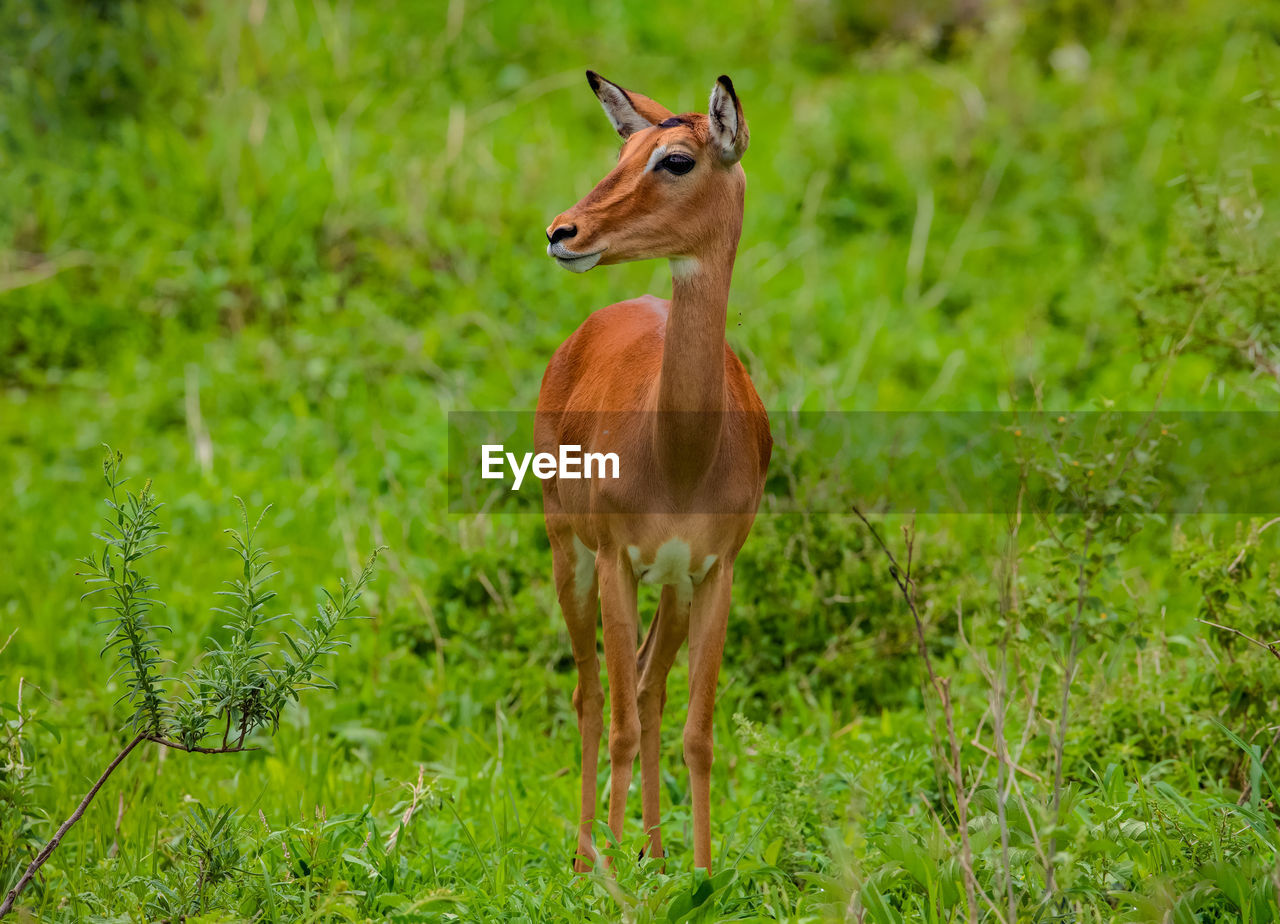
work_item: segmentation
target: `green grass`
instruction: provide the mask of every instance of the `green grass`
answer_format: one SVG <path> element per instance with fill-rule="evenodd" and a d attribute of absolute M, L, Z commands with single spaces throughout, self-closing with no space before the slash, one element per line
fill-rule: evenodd
<path fill-rule="evenodd" d="M 617 142 L 581 74 L 589 66 L 680 111 L 702 106 L 717 74 L 732 75 L 751 127 L 748 202 L 727 330 L 771 411 L 1148 409 L 1279 410 L 1280 12 L 1263 2 L 991 4 L 980 25 L 947 27 L 949 4 L 726 4 L 620 4 L 94 3 L 19 1 L 0 6 L 0 475 L 10 488 L 0 521 L 0 702 L 38 716 L 0 768 L 0 878 L 7 887 L 127 737 L 127 711 L 75 572 L 101 510 L 100 444 L 122 447 L 137 484 L 153 476 L 168 535 L 151 571 L 167 604 L 162 651 L 183 669 L 221 625 L 212 591 L 239 572 L 221 529 L 237 525 L 234 497 L 274 507 L 259 535 L 281 568 L 279 611 L 307 614 L 320 587 L 387 545 L 350 649 L 327 665 L 339 692 L 307 696 L 258 752 L 220 757 L 140 751 L 120 770 L 21 901 L 34 920 L 143 920 L 175 916 L 201 864 L 222 850 L 233 872 L 210 893 L 206 921 L 679 919 L 965 921 L 955 799 L 937 744 L 943 726 L 888 566 L 852 516 L 762 516 L 740 559 L 716 720 L 712 882 L 693 876 L 687 779 L 679 754 L 687 669 L 677 662 L 663 735 L 666 872 L 639 864 L 638 796 L 613 879 L 572 875 L 578 760 L 573 663 L 550 583 L 550 553 L 538 516 L 446 513 L 447 410 L 531 409 L 547 358 L 592 308 L 669 285 L 664 264 L 637 264 L 568 277 L 543 255 L 543 227 L 609 169 Z M 980 919 L 1000 921 L 1010 876 L 1020 921 L 1277 921 L 1277 751 L 1265 752 L 1280 705 L 1280 661 L 1195 621 L 1199 615 L 1269 640 L 1280 636 L 1276 536 L 1207 516 L 1171 523 L 1123 508 L 1142 527 L 1099 556 L 1085 609 L 1065 747 L 1062 823 L 1050 812 L 1062 666 L 1077 598 L 1073 566 L 1029 514 L 1011 554 L 1006 517 L 921 516 L 918 571 L 929 650 L 951 685 L 961 738 L 994 748 L 983 658 L 1010 651 L 1009 743 L 1023 772 L 1008 805 L 1009 861 L 1000 850 L 996 763 L 964 744 Z M 1057 886 L 1045 899 L 1043 850 L 1055 831 Z M 880 523 L 897 550 L 901 517 Z M 839 479 L 809 461 L 803 479 Z"/>

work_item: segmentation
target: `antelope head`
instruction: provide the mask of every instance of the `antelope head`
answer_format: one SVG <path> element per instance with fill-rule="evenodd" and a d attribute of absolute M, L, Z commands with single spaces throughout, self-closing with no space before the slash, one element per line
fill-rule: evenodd
<path fill-rule="evenodd" d="M 749 133 L 742 109 L 729 77 L 721 76 L 713 87 L 708 112 L 675 115 L 652 99 L 624 89 L 587 70 L 587 79 L 623 143 L 616 166 L 575 206 L 558 216 L 547 229 L 548 254 L 567 270 L 582 273 L 596 266 L 652 258 L 697 259 L 736 250 L 742 222 L 745 176 L 739 162 L 748 145 Z"/>

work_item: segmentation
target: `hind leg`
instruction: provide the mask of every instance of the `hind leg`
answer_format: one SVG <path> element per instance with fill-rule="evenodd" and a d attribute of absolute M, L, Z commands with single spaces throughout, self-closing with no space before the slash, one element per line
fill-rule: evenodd
<path fill-rule="evenodd" d="M 615 838 L 620 841 L 623 837 L 627 799 L 640 743 L 640 725 L 637 706 L 636 685 L 638 644 L 637 585 L 631 567 L 615 549 L 601 548 L 596 558 L 603 631 L 603 645 L 610 686 L 610 719 L 609 742 L 611 769 L 609 823 Z"/>
<path fill-rule="evenodd" d="M 636 667 L 639 674 L 637 700 L 641 732 L 640 744 L 643 824 L 649 838 L 646 850 L 650 857 L 664 857 L 660 829 L 660 726 L 667 695 L 666 688 L 668 673 L 688 633 L 688 601 L 681 602 L 674 587 L 666 586 L 662 590 L 658 609 L 639 653 Z"/>
<path fill-rule="evenodd" d="M 556 518 L 548 517 L 548 534 L 551 542 L 556 591 L 568 631 L 578 672 L 578 681 L 573 697 L 581 740 L 581 807 L 574 869 L 580 873 L 590 870 L 596 858 L 592 837 L 592 829 L 596 810 L 599 751 L 603 728 L 603 693 L 597 649 L 597 631 L 599 608 L 598 585 L 595 568 L 595 553 L 581 543 L 566 524 L 558 523 Z"/>
<path fill-rule="evenodd" d="M 695 866 L 710 870 L 711 860 L 710 829 L 710 775 L 713 758 L 713 713 L 718 679 L 724 647 L 731 593 L 733 562 L 727 559 L 696 589 L 691 607 L 689 630 L 689 684 L 690 706 L 683 734 L 685 762 L 690 772 L 693 818 Z"/>

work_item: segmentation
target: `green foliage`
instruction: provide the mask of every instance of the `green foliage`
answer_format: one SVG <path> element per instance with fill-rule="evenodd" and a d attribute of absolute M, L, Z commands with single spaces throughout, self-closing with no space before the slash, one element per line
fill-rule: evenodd
<path fill-rule="evenodd" d="M 1233 370 L 1265 381 L 1280 382 L 1280 274 L 1277 247 L 1279 224 L 1265 201 L 1273 165 L 1243 156 L 1216 175 L 1204 176 L 1192 160 L 1186 173 L 1172 180 L 1189 191 L 1179 208 L 1183 215 L 1160 275 L 1133 296 L 1144 352 L 1153 357 L 1193 347 L 1218 375 Z M 1253 134 L 1272 143 L 1280 136 L 1280 97 L 1276 94 L 1270 69 L 1261 74 L 1262 86 L 1245 96 L 1240 116 Z"/>
<path fill-rule="evenodd" d="M 277 594 L 265 589 L 271 564 L 264 550 L 254 545 L 254 534 L 267 510 L 251 524 L 248 511 L 240 501 L 244 531 L 228 530 L 233 540 L 232 549 L 244 564 L 242 576 L 231 582 L 232 590 L 219 592 L 232 598 L 235 605 L 214 610 L 233 621 L 222 627 L 230 633 L 229 646 L 214 642 L 186 685 L 195 695 L 182 705 L 177 739 L 195 746 L 206 735 L 210 722 L 225 717 L 222 746 L 226 747 L 232 729 L 239 747 L 254 731 L 268 726 L 278 730 L 281 711 L 305 689 L 335 689 L 334 683 L 315 672 L 320 659 L 348 644 L 337 636 L 342 623 L 355 615 L 357 602 L 373 573 L 376 551 L 352 584 L 341 578 L 337 597 L 326 590 L 315 620 L 309 623 L 294 620 L 295 633 L 280 632 L 288 648 L 281 652 L 282 666 L 273 668 L 266 660 L 273 642 L 260 631 L 279 617 L 267 615 L 264 608 Z"/>
<path fill-rule="evenodd" d="M 1280 708 L 1280 560 L 1265 557 L 1263 535 L 1276 521 L 1255 521 L 1237 524 L 1233 541 L 1226 542 L 1209 528 L 1192 535 L 1181 529 L 1175 535 L 1175 564 L 1185 571 L 1200 595 L 1199 617 L 1214 630 L 1215 660 L 1202 679 L 1199 695 L 1212 707 L 1216 720 L 1251 742 L 1260 742 L 1256 753 L 1251 756 L 1252 745 L 1227 750 L 1232 775 L 1258 805 L 1263 753 L 1273 755 L 1280 740 L 1280 729 L 1271 730 L 1272 719 Z M 1273 789 L 1271 799 L 1279 796 Z"/>
<path fill-rule="evenodd" d="M 870 555 L 852 517 L 828 516 L 815 517 L 783 516 L 761 518 L 735 567 L 735 580 L 758 589 L 737 601 L 725 655 L 730 670 L 746 681 L 756 700 L 750 714 L 760 716 L 789 709 L 798 686 L 836 702 L 859 702 L 876 709 L 897 707 L 917 696 L 914 684 L 918 663 L 909 620 L 882 618 L 896 606 L 886 563 Z M 926 563 L 920 579 L 931 586 L 951 577 L 947 564 Z M 880 667 L 874 675 L 862 669 L 869 659 L 876 659 Z"/>
<path fill-rule="evenodd" d="M 831 823 L 831 806 L 828 794 L 824 792 L 817 771 L 792 749 L 739 714 L 734 719 L 739 735 L 747 745 L 757 767 L 760 778 L 759 791 L 768 812 L 762 828 L 756 835 L 764 846 L 762 855 L 766 862 L 792 874 L 801 871 L 822 871 L 826 866 L 824 836 Z"/>
<path fill-rule="evenodd" d="M 555 605 L 545 533 L 537 516 L 446 516 L 444 408 L 531 408 L 548 355 L 593 308 L 666 285 L 665 267 L 642 263 L 568 278 L 542 256 L 541 229 L 610 167 L 613 137 L 580 73 L 587 66 L 681 110 L 701 105 L 716 73 L 732 74 L 752 129 L 747 212 L 727 331 L 771 411 L 1044 411 L 1016 440 L 1029 485 L 1018 517 L 919 515 L 914 576 L 929 655 L 949 686 L 959 735 L 979 921 L 1023 921 L 1275 921 L 1278 664 L 1257 642 L 1275 642 L 1277 529 L 1188 515 L 1172 527 L 1151 513 L 1179 486 L 1151 480 L 1171 451 L 1200 438 L 1171 411 L 1275 411 L 1277 306 L 1276 7 L 1260 2 L 874 3 L 615 5 L 270 3 L 0 3 L 0 476 L 10 488 L 0 512 L 6 563 L 0 593 L 0 667 L 0 888 L 8 888 L 121 740 L 121 697 L 135 726 L 185 747 L 246 747 L 231 766 L 155 748 L 134 752 L 23 898 L 41 920 L 564 921 L 619 919 L 958 921 L 968 917 L 956 788 L 946 768 L 945 724 L 887 565 L 852 516 L 762 514 L 739 560 L 715 733 L 713 877 L 690 870 L 688 781 L 679 751 L 687 667 L 672 672 L 662 751 L 665 863 L 641 862 L 638 811 L 615 849 L 617 879 L 570 872 L 578 791 L 573 657 Z M 98 627 L 66 586 L 95 493 L 83 477 L 105 438 L 133 448 L 139 468 L 163 474 L 165 523 L 182 548 L 154 555 L 156 496 L 113 485 L 111 516 L 91 564 L 116 673 L 103 691 Z M 386 572 L 375 596 L 356 576 L 297 626 L 315 588 L 385 543 Z M 818 495 L 839 473 L 814 456 L 772 477 Z M 217 520 L 235 495 L 244 497 L 230 585 Z M 357 591 L 372 618 L 332 662 Z M 283 575 L 260 544 L 266 500 Z M 296 697 L 332 681 L 340 696 Z M 903 518 L 875 520 L 892 542 Z"/>
<path fill-rule="evenodd" d="M 148 480 L 140 493 L 119 492 L 125 481 L 121 476 L 122 455 L 108 447 L 102 468 L 111 496 L 105 501 L 112 512 L 107 519 L 107 532 L 93 536 L 105 545 L 101 557 L 96 559 L 92 553 L 79 562 L 88 569 L 85 575 L 86 583 L 101 585 L 85 595 L 107 594 L 109 602 L 94 608 L 109 612 L 106 652 L 114 648 L 121 663 L 115 675 L 123 675 L 128 697 L 135 707 L 132 723 L 137 730 L 160 735 L 167 720 L 167 713 L 159 645 L 154 634 L 164 627 L 151 625 L 147 617 L 156 602 L 148 596 L 158 587 L 138 570 L 140 561 L 160 548 L 153 540 L 160 534 L 157 514 L 159 506 Z"/>
<path fill-rule="evenodd" d="M 187 694 L 182 699 L 165 696 L 165 685 L 174 681 L 165 675 L 156 630 L 146 617 L 157 601 L 148 596 L 158 587 L 139 570 L 141 561 L 161 547 L 151 541 L 159 535 L 158 504 L 149 479 L 140 494 L 119 491 L 125 482 L 121 472 L 123 455 L 108 448 L 103 468 L 111 496 L 106 502 L 112 513 L 106 534 L 94 534 L 105 546 L 100 559 L 90 555 L 80 561 L 88 569 L 86 582 L 103 585 L 86 595 L 108 594 L 108 649 L 116 648 L 128 698 L 135 706 L 132 725 L 150 738 L 176 743 L 186 750 L 203 749 L 205 740 L 222 725 L 221 749 L 242 748 L 249 736 L 262 729 L 278 730 L 281 711 L 308 689 L 334 689 L 333 683 L 316 672 L 320 660 L 348 644 L 338 636 L 343 623 L 355 617 L 358 601 L 373 574 L 376 551 L 351 583 L 342 578 L 337 596 L 326 590 L 311 622 L 293 621 L 294 633 L 280 632 L 284 644 L 278 668 L 267 661 L 274 643 L 263 631 L 275 618 L 264 609 L 276 595 L 265 589 L 271 563 L 253 540 L 267 509 L 251 524 L 247 508 L 238 498 L 244 531 L 228 530 L 243 571 L 221 595 L 231 597 L 234 605 L 213 610 L 232 621 L 221 627 L 231 634 L 228 645 L 213 641 L 194 669 L 180 681 Z"/>
<path fill-rule="evenodd" d="M 157 502 L 149 479 L 140 493 L 121 492 L 123 455 L 107 447 L 102 471 L 109 489 L 107 531 L 93 536 L 105 545 L 101 556 L 81 559 L 87 583 L 100 585 L 84 597 L 104 594 L 109 601 L 94 608 L 108 611 L 105 652 L 115 648 L 121 665 L 112 677 L 122 677 L 135 710 L 131 722 L 135 737 L 111 759 L 100 758 L 106 769 L 30 865 L 19 862 L 1 914 L 6 914 L 115 770 L 141 741 L 181 750 L 228 754 L 246 749 L 246 739 L 261 729 L 279 730 L 281 710 L 307 689 L 334 687 L 316 672 L 318 661 L 342 645 L 338 629 L 355 614 L 357 602 L 373 573 L 376 551 L 352 583 L 342 580 L 338 596 L 326 591 L 316 619 L 309 623 L 295 622 L 297 637 L 281 633 L 289 648 L 277 669 L 268 665 L 269 642 L 254 635 L 270 620 L 263 610 L 275 594 L 263 590 L 269 564 L 252 540 L 261 519 L 251 525 L 246 507 L 240 504 L 245 531 L 230 531 L 244 571 L 226 594 L 236 600 L 235 608 L 219 607 L 214 610 L 231 619 L 229 647 L 214 643 L 196 672 L 181 680 L 187 694 L 179 700 L 165 694 L 173 679 L 165 676 L 155 629 L 146 616 L 159 602 L 148 595 L 159 588 L 141 569 L 143 560 L 161 548 L 153 541 L 160 533 Z M 212 895 L 244 871 L 236 865 L 240 859 L 232 807 L 212 813 L 197 805 L 189 821 L 183 858 L 194 870 L 194 884 L 172 888 L 159 883 L 147 900 L 150 907 L 179 918 L 204 912 Z M 33 838 L 26 832 L 30 798 L 27 761 L 32 760 L 21 734 L 29 718 L 22 710 L 20 693 L 15 723 L 6 725 L 8 747 L 3 808 L 5 864 L 18 860 L 17 846 Z M 203 746 L 211 722 L 225 722 L 220 747 Z M 234 722 L 237 738 L 228 742 Z"/>
<path fill-rule="evenodd" d="M 178 850 L 178 867 L 182 874 L 173 888 L 162 882 L 154 882 L 155 895 L 149 902 L 148 912 L 158 917 L 184 917 L 201 914 L 208 909 L 225 905 L 234 884 L 238 883 L 246 871 L 241 865 L 244 859 L 240 842 L 240 826 L 233 807 L 223 807 L 213 812 L 199 804 L 191 807 L 186 820 L 183 838 Z"/>
<path fill-rule="evenodd" d="M 19 864 L 30 859 L 43 844 L 38 832 L 45 817 L 37 792 L 49 783 L 36 757 L 35 732 L 40 728 L 57 740 L 58 730 L 36 714 L 24 700 L 25 684 L 19 680 L 16 703 L 0 702 L 0 715 L 4 716 L 0 730 L 2 753 L 0 757 L 0 870 L 4 871 L 0 883 L 0 891 L 8 892 L 20 874 Z"/>
<path fill-rule="evenodd" d="M 278 715 L 269 709 L 270 696 L 277 686 L 274 673 L 266 662 L 268 640 L 258 632 L 277 617 L 268 616 L 264 608 L 277 594 L 265 589 L 266 581 L 273 576 L 264 550 L 253 545 L 254 533 L 268 510 L 263 510 L 256 522 L 250 524 L 247 509 L 240 503 L 244 532 L 228 530 L 233 540 L 232 549 L 243 562 L 243 574 L 230 583 L 233 589 L 219 593 L 232 599 L 232 605 L 215 609 L 232 621 L 222 627 L 231 633 L 230 643 L 225 647 L 214 640 L 197 669 L 193 683 L 212 699 L 210 712 L 227 715 L 229 729 L 233 717 L 238 717 L 236 724 L 241 742 L 249 729 L 278 720 Z M 194 706 L 185 717 L 180 740 L 198 742 L 203 736 L 210 717 L 209 712 Z"/>

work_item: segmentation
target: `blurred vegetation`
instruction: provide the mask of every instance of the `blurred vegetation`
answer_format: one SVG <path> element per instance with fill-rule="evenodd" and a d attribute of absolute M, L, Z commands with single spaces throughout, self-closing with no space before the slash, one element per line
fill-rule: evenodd
<path fill-rule="evenodd" d="M 616 142 L 581 74 L 589 66 L 680 111 L 703 106 L 716 74 L 732 75 L 751 127 L 748 206 L 727 331 L 770 410 L 1280 410 L 1280 6 L 1248 0 L 1082 0 L 628 4 L 188 2 L 21 0 L 0 5 L 0 476 L 12 488 L 0 511 L 5 563 L 0 576 L 0 888 L 7 889 L 129 730 L 73 572 L 97 507 L 99 444 L 110 440 L 156 481 L 175 549 L 147 562 L 168 606 L 158 655 L 189 671 L 207 639 L 228 641 L 208 589 L 222 578 L 224 513 L 237 494 L 254 510 L 272 500 L 279 612 L 307 612 L 311 589 L 385 544 L 385 567 L 333 678 L 343 692 L 294 706 L 278 734 L 219 771 L 154 752 L 121 769 L 22 900 L 41 920 L 159 920 L 198 905 L 207 921 L 710 919 L 966 921 L 966 868 L 941 723 L 889 565 L 851 516 L 762 516 L 740 560 L 716 728 L 715 878 L 691 875 L 687 777 L 679 757 L 684 665 L 674 671 L 664 739 L 666 872 L 637 864 L 638 820 L 618 849 L 618 884 L 571 875 L 577 743 L 571 652 L 554 603 L 546 538 L 535 515 L 449 516 L 445 511 L 446 410 L 531 408 L 547 357 L 592 308 L 669 285 L 666 265 L 636 264 L 569 278 L 543 256 L 545 224 L 607 171 Z M 921 517 L 914 570 L 928 650 L 947 678 L 962 738 L 970 852 L 981 920 L 1277 921 L 1280 661 L 1216 622 L 1264 642 L 1276 639 L 1277 527 L 1201 516 L 1169 524 L 1142 506 L 1143 464 L 1122 441 L 1078 470 L 1047 440 L 1026 451 L 1090 517 L 1025 507 L 1024 517 Z M 899 519 L 882 518 L 881 533 L 897 544 Z"/>

